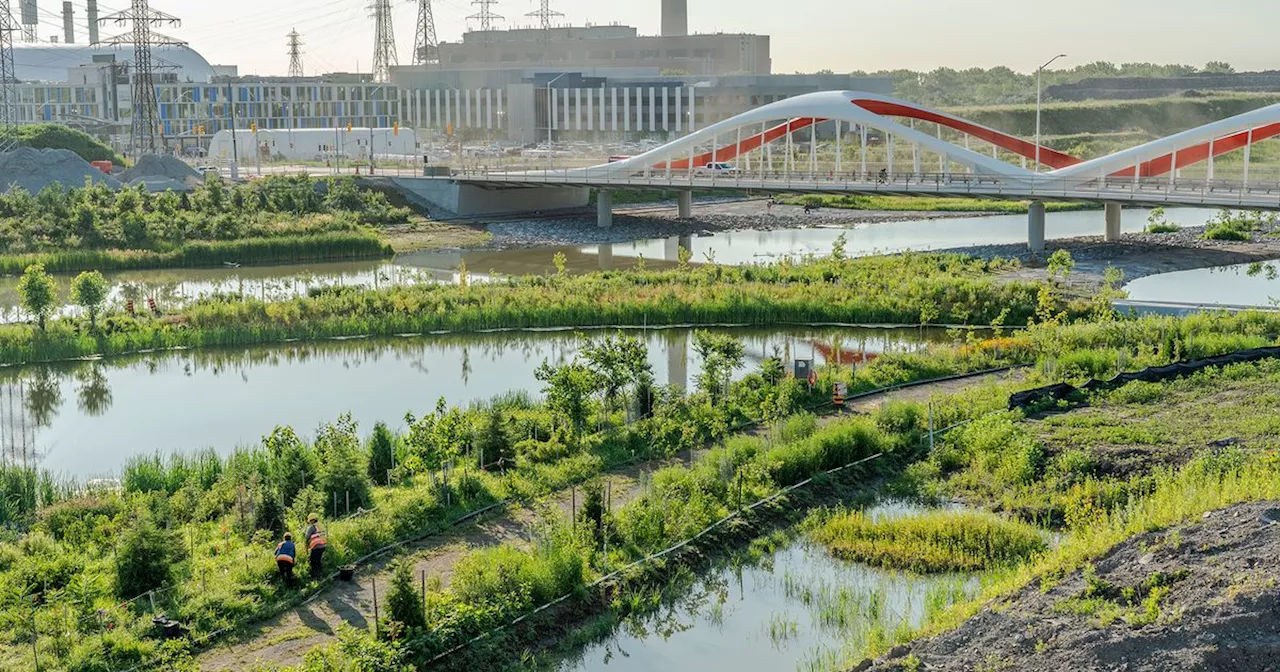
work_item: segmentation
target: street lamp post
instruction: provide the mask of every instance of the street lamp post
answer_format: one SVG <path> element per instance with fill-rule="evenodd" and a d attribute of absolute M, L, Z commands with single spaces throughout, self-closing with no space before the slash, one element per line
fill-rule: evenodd
<path fill-rule="evenodd" d="M 554 119 L 553 111 L 552 86 L 555 82 L 570 73 L 562 73 L 547 82 L 547 103 L 548 143 L 547 150 L 548 166 L 552 166 L 552 151 Z"/>
<path fill-rule="evenodd" d="M 1035 172 L 1039 173 L 1041 169 L 1041 117 L 1042 95 L 1042 74 L 1045 69 L 1057 60 L 1066 57 L 1066 54 L 1059 54 L 1037 69 L 1037 98 L 1036 107 Z"/>

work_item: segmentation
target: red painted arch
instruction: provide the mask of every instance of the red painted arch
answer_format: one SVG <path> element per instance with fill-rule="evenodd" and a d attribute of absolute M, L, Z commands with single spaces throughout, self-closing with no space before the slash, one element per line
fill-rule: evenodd
<path fill-rule="evenodd" d="M 1218 157 L 1242 149 L 1250 143 L 1250 132 L 1246 130 L 1213 141 L 1213 156 Z M 1210 143 L 1206 142 L 1180 150 L 1176 153 L 1178 169 L 1208 160 Z M 1142 163 L 1138 165 L 1140 177 L 1154 177 L 1168 174 L 1172 167 L 1174 154 L 1170 153 Z M 1254 128 L 1252 134 L 1252 142 L 1257 143 L 1280 135 L 1280 123 Z M 1134 168 L 1130 167 L 1125 169 L 1111 173 L 1108 177 L 1134 177 Z"/>
<path fill-rule="evenodd" d="M 1031 160 L 1036 158 L 1035 144 L 964 120 L 898 103 L 867 99 L 854 99 L 851 103 L 877 115 L 909 118 L 935 123 L 970 135 Z M 753 151 L 768 143 L 827 119 L 815 118 L 798 118 L 742 139 L 741 143 L 735 142 L 712 151 L 693 156 L 693 167 L 700 167 L 712 162 L 730 161 L 744 153 Z M 1042 163 L 1053 168 L 1063 168 L 1081 163 L 1079 158 L 1041 146 L 1040 159 Z M 686 170 L 690 168 L 690 158 L 671 161 L 672 170 Z M 653 170 L 665 170 L 668 166 L 665 162 L 652 165 Z"/>

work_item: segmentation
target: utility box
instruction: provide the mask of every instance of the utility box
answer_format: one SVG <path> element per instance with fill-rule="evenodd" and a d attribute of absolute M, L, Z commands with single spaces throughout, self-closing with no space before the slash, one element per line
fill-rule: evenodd
<path fill-rule="evenodd" d="M 813 365 L 813 360 L 805 359 L 795 359 L 793 369 L 793 375 L 798 380 L 809 380 L 810 377 L 814 370 Z"/>

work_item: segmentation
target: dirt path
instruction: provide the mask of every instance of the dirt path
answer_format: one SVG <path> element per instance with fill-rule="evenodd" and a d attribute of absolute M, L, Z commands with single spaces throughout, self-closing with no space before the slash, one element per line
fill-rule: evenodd
<path fill-rule="evenodd" d="M 471 550 L 505 543 L 530 544 L 529 528 L 537 516 L 531 508 L 511 507 L 491 514 L 477 521 L 404 547 L 399 553 L 360 568 L 355 581 L 334 583 L 310 602 L 264 622 L 238 636 L 228 638 L 198 657 L 202 671 L 244 670 L 258 661 L 290 666 L 300 663 L 306 652 L 333 639 L 339 626 L 345 623 L 357 628 L 370 627 L 373 617 L 373 589 L 375 582 L 383 594 L 390 582 L 390 561 L 405 557 L 413 558 L 415 576 L 426 575 L 448 586 L 457 562 Z M 849 406 L 856 413 L 870 413 L 887 401 L 897 399 L 919 401 L 935 394 L 951 392 L 997 380 L 1020 377 L 1021 372 L 1015 371 L 939 382 L 879 394 L 857 400 Z M 643 476 L 658 468 L 689 461 L 689 455 L 684 454 L 671 460 L 633 464 L 605 474 L 612 496 L 612 507 L 623 506 L 643 493 Z M 572 509 L 573 489 L 556 492 L 551 498 L 554 505 L 567 514 Z M 834 421 L 840 416 L 823 416 L 823 423 Z M 696 460 L 707 451 L 698 451 L 691 457 Z"/>
<path fill-rule="evenodd" d="M 1008 598 L 986 608 L 954 631 L 896 649 L 888 658 L 855 666 L 857 672 L 1008 670 L 1031 672 L 1058 672 L 1062 670 L 1152 672 L 1191 670 L 1231 672 L 1274 672 L 1280 669 L 1280 605 L 1275 586 L 1280 577 L 1280 502 L 1257 502 L 1215 511 L 1192 523 L 1169 531 L 1147 533 L 1128 540 L 1097 561 L 1092 580 L 1079 570 L 1046 591 L 1036 582 Z"/>

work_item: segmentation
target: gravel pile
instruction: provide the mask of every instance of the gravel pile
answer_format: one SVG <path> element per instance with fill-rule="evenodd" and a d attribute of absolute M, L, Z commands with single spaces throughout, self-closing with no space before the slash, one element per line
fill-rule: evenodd
<path fill-rule="evenodd" d="M 11 151 L 0 153 L 0 191 L 8 191 L 15 187 L 21 187 L 34 194 L 55 182 L 69 188 L 84 186 L 86 179 L 91 179 L 95 184 L 102 183 L 113 189 L 119 188 L 122 183 L 93 166 L 72 151 L 60 149 L 37 149 L 21 147 Z"/>
<path fill-rule="evenodd" d="M 170 156 L 148 155 L 142 155 L 133 167 L 121 174 L 121 180 L 131 183 L 140 178 L 165 178 L 183 183 L 189 180 L 200 180 L 200 174 L 195 170 L 180 160 Z"/>

